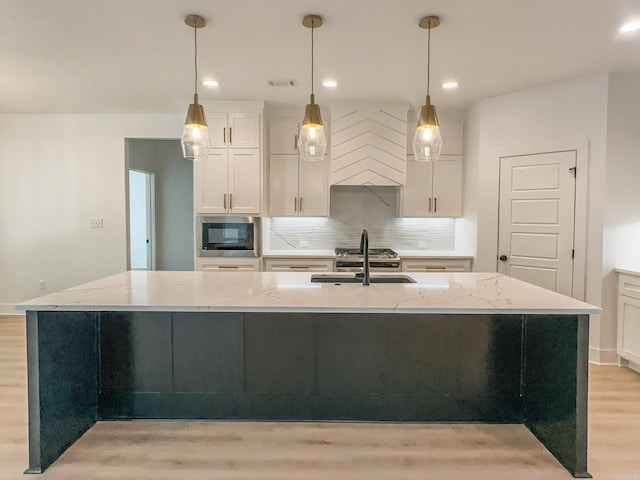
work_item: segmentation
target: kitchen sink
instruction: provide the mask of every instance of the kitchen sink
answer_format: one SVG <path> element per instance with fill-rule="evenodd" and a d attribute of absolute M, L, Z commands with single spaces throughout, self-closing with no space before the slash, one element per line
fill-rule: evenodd
<path fill-rule="evenodd" d="M 332 283 L 336 284 L 349 283 L 362 283 L 363 279 L 361 273 L 354 276 L 322 274 L 313 274 L 311 277 L 311 283 Z M 372 275 L 370 277 L 370 283 L 417 283 L 414 279 L 406 275 Z"/>

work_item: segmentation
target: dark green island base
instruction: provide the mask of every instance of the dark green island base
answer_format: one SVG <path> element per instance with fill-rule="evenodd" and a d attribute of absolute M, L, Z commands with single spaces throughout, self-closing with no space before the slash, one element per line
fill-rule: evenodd
<path fill-rule="evenodd" d="M 574 477 L 587 478 L 587 429 L 588 315 L 383 313 L 249 313 L 113 311 L 27 311 L 29 415 L 29 473 L 41 473 L 97 421 L 128 419 L 180 419 L 313 421 L 522 423 L 532 432 Z"/>

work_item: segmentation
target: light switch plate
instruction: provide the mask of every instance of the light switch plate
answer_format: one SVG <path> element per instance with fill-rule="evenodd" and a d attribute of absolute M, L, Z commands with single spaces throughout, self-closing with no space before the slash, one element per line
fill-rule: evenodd
<path fill-rule="evenodd" d="M 103 219 L 101 218 L 94 218 L 90 220 L 90 227 L 93 228 L 103 228 Z"/>
<path fill-rule="evenodd" d="M 427 249 L 427 242 L 418 242 L 418 249 Z"/>
<path fill-rule="evenodd" d="M 300 244 L 300 248 L 309 248 L 309 241 L 303 240 L 301 240 L 299 246 Z"/>

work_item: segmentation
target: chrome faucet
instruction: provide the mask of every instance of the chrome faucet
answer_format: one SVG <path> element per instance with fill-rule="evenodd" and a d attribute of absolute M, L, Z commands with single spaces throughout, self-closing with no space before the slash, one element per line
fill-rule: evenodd
<path fill-rule="evenodd" d="M 363 262 L 363 274 L 362 278 L 363 280 L 362 285 L 366 286 L 370 285 L 370 269 L 369 254 L 368 237 L 368 233 L 366 229 L 363 229 L 361 236 L 360 243 L 360 253 L 364 255 Z"/>

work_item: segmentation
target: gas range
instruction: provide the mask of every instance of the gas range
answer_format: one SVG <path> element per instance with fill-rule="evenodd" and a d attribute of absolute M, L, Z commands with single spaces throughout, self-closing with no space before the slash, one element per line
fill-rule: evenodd
<path fill-rule="evenodd" d="M 388 248 L 378 248 L 376 249 L 369 249 L 369 262 L 371 271 L 400 271 L 400 257 L 396 252 Z M 353 271 L 357 272 L 363 270 L 363 263 L 364 255 L 359 248 L 335 248 L 336 258 L 336 271 Z"/>

